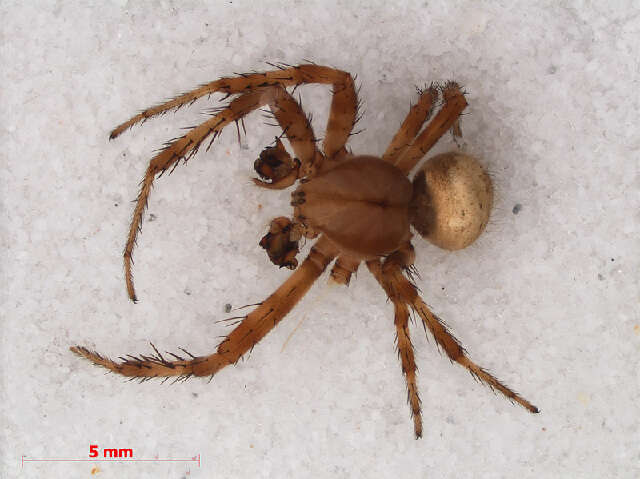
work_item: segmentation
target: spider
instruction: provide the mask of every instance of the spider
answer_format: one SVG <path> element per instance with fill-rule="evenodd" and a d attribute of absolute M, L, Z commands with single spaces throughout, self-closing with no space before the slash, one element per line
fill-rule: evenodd
<path fill-rule="evenodd" d="M 345 146 L 358 117 L 359 103 L 353 77 L 348 72 L 310 63 L 296 66 L 272 63 L 273 70 L 218 79 L 140 113 L 113 129 L 109 139 L 113 139 L 134 125 L 217 92 L 235 97 L 227 104 L 213 110 L 209 119 L 168 144 L 149 162 L 137 199 L 124 252 L 124 267 L 128 296 L 133 302 L 137 300 L 132 278 L 132 254 L 154 179 L 177 166 L 181 159 L 186 163 L 209 138 L 208 150 L 226 125 L 242 123 L 244 115 L 266 106 L 283 131 L 272 146 L 266 147 L 253 165 L 261 179 L 254 178 L 254 184 L 267 189 L 283 189 L 299 183 L 292 195 L 293 216 L 275 218 L 260 243 L 274 264 L 294 270 L 289 278 L 270 296 L 245 316 L 236 318 L 237 326 L 222 340 L 213 354 L 196 357 L 180 347 L 187 357 L 171 353 L 165 358 L 152 343 L 153 354 L 120 357 L 120 363 L 81 346 L 71 347 L 71 351 L 115 373 L 143 381 L 158 377 L 182 380 L 194 376 L 212 376 L 227 365 L 235 364 L 287 315 L 332 262 L 331 279 L 346 286 L 361 263 L 365 263 L 394 306 L 397 349 L 406 383 L 416 439 L 422 436 L 421 404 L 416 381 L 416 366 L 408 326 L 412 310 L 450 359 L 465 368 L 477 379 L 533 413 L 539 412 L 536 407 L 468 358 L 465 350 L 440 319 L 425 304 L 414 283 L 414 253 L 410 223 L 419 231 L 434 220 L 420 216 L 421 209 L 433 207 L 438 198 L 425 196 L 425 169 L 418 173 L 412 185 L 407 176 L 444 133 L 451 130 L 455 136 L 461 136 L 459 118 L 467 103 L 463 92 L 456 83 L 434 84 L 422 90 L 382 157 L 352 154 Z M 321 147 L 300 104 L 286 88 L 312 83 L 332 85 L 332 99 L 326 131 Z M 299 265 L 296 257 L 301 238 L 315 241 L 307 257 Z M 291 156 L 280 140 L 285 137 L 296 156 Z M 471 241 L 484 229 L 484 220 L 476 230 Z M 430 118 L 440 104 L 441 108 L 429 123 Z M 422 179 L 422 188 L 416 181 Z"/>

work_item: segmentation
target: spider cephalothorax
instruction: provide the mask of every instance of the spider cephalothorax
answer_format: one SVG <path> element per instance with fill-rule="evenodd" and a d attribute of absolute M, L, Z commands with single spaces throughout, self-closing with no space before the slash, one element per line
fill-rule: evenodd
<path fill-rule="evenodd" d="M 408 328 L 409 312 L 414 311 L 450 359 L 465 367 L 473 376 L 535 414 L 538 409 L 469 359 L 458 341 L 424 303 L 411 280 L 415 253 L 411 242 L 410 222 L 423 237 L 444 248 L 459 249 L 473 242 L 486 226 L 492 203 L 492 188 L 488 176 L 475 160 L 456 152 L 432 158 L 410 183 L 407 176 L 446 130 L 460 136 L 459 116 L 467 104 L 459 85 L 452 82 L 418 91 L 420 96 L 381 158 L 350 153 L 345 146 L 357 118 L 358 100 L 351 74 L 311 63 L 298 66 L 278 65 L 276 70 L 217 80 L 140 113 L 111 132 L 113 139 L 136 123 L 217 92 L 238 96 L 214 112 L 211 118 L 170 143 L 152 159 L 143 178 L 124 253 L 125 276 L 129 297 L 136 302 L 131 269 L 133 250 L 154 178 L 194 155 L 206 139 L 213 141 L 227 124 L 240 122 L 246 114 L 267 105 L 296 156 L 290 156 L 279 137 L 274 146 L 265 148 L 253 165 L 261 179 L 253 179 L 257 186 L 278 190 L 299 183 L 292 195 L 293 217 L 276 217 L 260 243 L 273 263 L 295 271 L 276 291 L 240 320 L 236 328 L 218 345 L 215 353 L 208 355 L 165 358 L 155 347 L 152 355 L 126 356 L 119 363 L 79 345 L 70 350 L 109 370 L 125 376 L 145 380 L 156 377 L 184 379 L 193 376 L 212 376 L 223 367 L 235 363 L 284 318 L 332 261 L 331 279 L 345 285 L 363 261 L 394 305 L 398 353 L 406 380 L 416 438 L 422 434 L 420 401 L 416 383 L 416 366 Z M 333 96 L 326 132 L 321 149 L 300 104 L 285 88 L 308 83 L 332 84 Z M 297 264 L 298 243 L 301 238 L 317 239 L 306 259 Z M 430 123 L 426 123 L 438 104 L 442 106 Z"/>

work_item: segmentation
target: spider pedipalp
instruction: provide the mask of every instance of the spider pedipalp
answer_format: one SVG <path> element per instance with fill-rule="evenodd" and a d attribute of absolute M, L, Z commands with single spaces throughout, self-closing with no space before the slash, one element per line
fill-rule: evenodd
<path fill-rule="evenodd" d="M 298 264 L 296 257 L 299 251 L 298 243 L 302 236 L 302 228 L 300 224 L 294 223 L 286 217 L 278 217 L 271 221 L 269 231 L 261 240 L 259 244 L 267 253 L 272 263 L 280 267 L 285 267 L 292 270 L 296 268 Z"/>
<path fill-rule="evenodd" d="M 254 169 L 263 180 L 253 178 L 254 183 L 258 186 L 270 189 L 284 189 L 294 184 L 299 175 L 299 171 L 301 164 L 297 158 L 292 158 L 285 148 L 280 138 L 276 138 L 276 145 L 272 147 L 267 147 L 261 152 L 259 157 L 254 163 Z"/>

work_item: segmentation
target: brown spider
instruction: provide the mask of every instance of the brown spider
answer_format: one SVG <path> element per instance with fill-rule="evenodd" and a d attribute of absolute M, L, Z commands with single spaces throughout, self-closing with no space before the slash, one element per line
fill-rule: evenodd
<path fill-rule="evenodd" d="M 293 220 L 281 216 L 273 220 L 269 231 L 260 243 L 274 264 L 294 270 L 290 277 L 270 296 L 247 315 L 238 319 L 239 324 L 218 346 L 216 352 L 207 356 L 181 357 L 171 353 L 172 359 L 166 358 L 153 346 L 155 354 L 123 357 L 117 362 L 80 346 L 71 347 L 71 351 L 113 372 L 144 381 L 154 377 L 185 379 L 192 376 L 212 376 L 227 365 L 234 364 L 284 318 L 335 258 L 330 278 L 345 286 L 363 261 L 394 304 L 398 352 L 406 382 L 416 438 L 422 434 L 420 401 L 416 383 L 416 367 L 408 327 L 409 311 L 413 310 L 451 360 L 460 364 L 478 379 L 535 414 L 537 408 L 469 359 L 464 349 L 439 318 L 430 311 L 411 280 L 415 252 L 411 244 L 410 222 L 421 228 L 412 218 L 416 205 L 414 194 L 417 189 L 406 176 L 447 130 L 460 136 L 459 117 L 467 104 L 459 85 L 452 82 L 419 90 L 420 96 L 381 158 L 354 155 L 344 147 L 357 120 L 358 101 L 353 79 L 349 73 L 324 66 L 305 64 L 299 66 L 275 65 L 275 70 L 219 79 L 138 114 L 112 131 L 110 138 L 115 138 L 133 125 L 216 92 L 237 96 L 225 106 L 215 110 L 211 118 L 171 142 L 151 160 L 141 184 L 124 252 L 124 263 L 128 296 L 136 302 L 131 270 L 132 253 L 154 179 L 192 157 L 207 138 L 215 139 L 227 124 L 240 122 L 246 114 L 268 105 L 295 154 L 293 159 L 278 138 L 274 147 L 266 147 L 254 165 L 262 180 L 254 179 L 255 184 L 265 188 L 282 189 L 300 183 L 292 194 Z M 309 83 L 330 84 L 334 89 L 325 137 L 320 150 L 309 120 L 300 105 L 286 89 Z M 317 240 L 300 266 L 295 257 L 301 237 Z M 441 97 L 443 105 L 430 123 L 421 131 Z M 475 237 L 484 229 L 485 221 L 477 230 Z"/>

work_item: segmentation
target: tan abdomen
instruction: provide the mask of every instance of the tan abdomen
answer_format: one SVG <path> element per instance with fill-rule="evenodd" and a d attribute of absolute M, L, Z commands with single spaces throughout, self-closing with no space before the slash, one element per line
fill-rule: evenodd
<path fill-rule="evenodd" d="M 365 259 L 390 253 L 396 250 L 410 235 L 409 228 L 408 207 L 412 194 L 412 184 L 401 171 L 389 163 L 378 158 L 370 156 L 357 156 L 343 162 L 334 168 L 317 176 L 300 186 L 292 195 L 296 206 L 294 213 L 297 219 L 315 230 L 323 233 L 342 250 L 354 257 Z"/>

